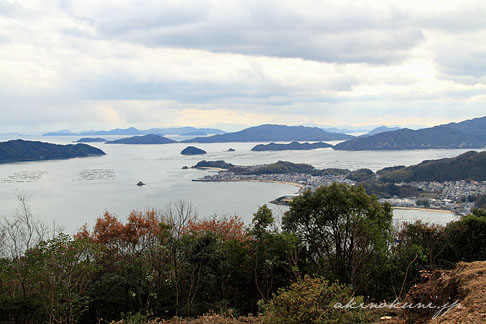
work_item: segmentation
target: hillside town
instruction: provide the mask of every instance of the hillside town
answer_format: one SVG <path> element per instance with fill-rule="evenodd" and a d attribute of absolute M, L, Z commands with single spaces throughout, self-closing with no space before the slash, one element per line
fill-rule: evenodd
<path fill-rule="evenodd" d="M 445 210 L 449 210 L 459 215 L 468 215 L 474 207 L 474 198 L 482 195 L 486 195 L 486 181 L 472 181 L 460 180 L 462 181 L 434 182 L 413 182 L 405 184 L 415 188 L 422 193 L 419 197 L 411 197 L 403 198 L 395 197 L 386 199 L 382 198 L 379 202 L 386 202 L 395 207 L 414 208 L 423 208 Z M 304 173 L 268 174 L 239 174 L 229 171 L 220 171 L 216 173 L 192 181 L 215 182 L 260 181 L 261 182 L 275 182 L 295 185 L 299 187 L 298 193 L 276 198 L 272 203 L 288 205 L 292 198 L 306 190 L 314 190 L 321 186 L 327 186 L 335 182 L 355 185 L 356 182 L 347 178 L 346 174 L 336 175 L 315 175 Z M 400 183 L 396 186 L 402 186 L 406 183 Z"/>

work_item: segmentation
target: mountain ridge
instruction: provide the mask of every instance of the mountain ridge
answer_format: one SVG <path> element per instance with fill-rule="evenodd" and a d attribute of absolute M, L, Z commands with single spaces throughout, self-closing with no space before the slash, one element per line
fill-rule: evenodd
<path fill-rule="evenodd" d="M 369 136 L 363 136 L 340 143 L 334 146 L 334 149 L 339 150 L 359 151 L 360 150 L 397 150 L 420 149 L 456 149 L 465 148 L 470 149 L 486 147 L 486 117 L 482 117 L 455 123 L 445 124 L 417 130 L 413 130 L 405 128 L 393 131 L 383 132 Z"/>
<path fill-rule="evenodd" d="M 238 142 L 259 142 L 282 141 L 319 141 L 344 140 L 353 138 L 353 136 L 344 134 L 333 133 L 327 132 L 322 129 L 315 127 L 278 125 L 274 124 L 264 124 L 262 125 L 247 128 L 241 131 L 215 135 L 207 137 L 198 137 L 183 141 L 185 143 L 215 143 Z"/>
<path fill-rule="evenodd" d="M 69 144 L 65 145 L 55 144 L 38 141 L 29 141 L 18 139 L 5 142 L 0 142 L 0 163 L 6 163 L 49 160 L 69 159 L 71 158 L 80 157 L 101 156 L 107 154 L 100 149 L 84 144 Z"/>

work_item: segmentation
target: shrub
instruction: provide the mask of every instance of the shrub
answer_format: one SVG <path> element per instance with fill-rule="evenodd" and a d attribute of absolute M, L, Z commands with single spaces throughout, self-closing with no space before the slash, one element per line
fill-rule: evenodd
<path fill-rule="evenodd" d="M 338 304 L 345 305 L 351 301 L 358 305 L 363 302 L 363 297 L 353 297 L 352 290 L 350 286 L 334 283 L 330 283 L 326 280 L 322 278 L 314 278 L 306 277 L 302 280 L 294 283 L 287 289 L 280 289 L 278 293 L 267 303 L 260 302 L 259 305 L 263 313 L 261 319 L 263 324 L 296 324 L 305 323 L 309 324 L 340 323 L 368 323 L 372 318 L 371 314 L 362 308 L 344 308 L 336 307 Z"/>

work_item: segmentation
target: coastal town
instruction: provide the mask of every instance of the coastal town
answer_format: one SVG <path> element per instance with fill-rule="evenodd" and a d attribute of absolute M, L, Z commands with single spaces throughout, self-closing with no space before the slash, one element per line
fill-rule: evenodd
<path fill-rule="evenodd" d="M 422 194 L 418 197 L 411 197 L 403 198 L 395 197 L 386 199 L 382 198 L 380 202 L 386 202 L 395 207 L 412 208 L 422 208 L 442 210 L 448 210 L 460 215 L 468 215 L 474 207 L 473 197 L 477 197 L 482 195 L 486 195 L 486 181 L 470 181 L 462 180 L 460 181 L 434 182 L 412 182 L 406 184 L 415 188 Z M 286 205 L 297 195 L 306 190 L 314 190 L 321 186 L 327 186 L 335 182 L 356 185 L 355 181 L 347 179 L 347 175 L 343 174 L 337 175 L 315 175 L 304 173 L 264 174 L 239 174 L 230 171 L 222 170 L 214 174 L 204 176 L 203 178 L 195 179 L 192 181 L 213 182 L 231 182 L 244 181 L 273 182 L 294 185 L 300 188 L 295 194 L 291 194 L 275 199 L 271 203 Z M 401 186 L 406 185 L 398 182 L 397 186 Z"/>

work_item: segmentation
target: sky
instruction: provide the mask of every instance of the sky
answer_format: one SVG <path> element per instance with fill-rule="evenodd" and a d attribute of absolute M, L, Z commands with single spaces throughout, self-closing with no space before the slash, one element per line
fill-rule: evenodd
<path fill-rule="evenodd" d="M 274 0 L 179 0 L 102 0 L 24 0 L 20 1 L 0 0 L 0 132 L 38 132 L 64 129 L 79 130 L 120 128 L 132 126 L 140 128 L 179 126 L 218 127 L 228 130 L 265 123 L 330 125 L 421 125 L 428 126 L 486 115 L 486 1 L 408 0 L 380 1 Z"/>

